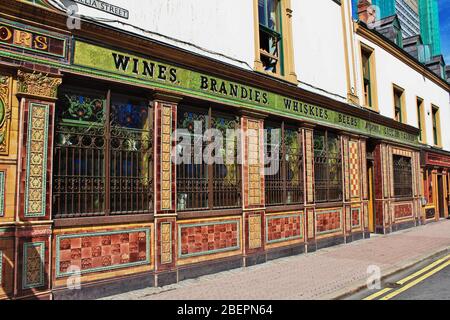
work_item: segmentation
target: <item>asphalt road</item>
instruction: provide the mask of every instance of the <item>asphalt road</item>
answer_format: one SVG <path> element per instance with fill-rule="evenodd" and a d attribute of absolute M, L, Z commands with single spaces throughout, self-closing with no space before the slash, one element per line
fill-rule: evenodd
<path fill-rule="evenodd" d="M 365 289 L 345 299 L 348 300 L 450 300 L 450 256 L 447 252 L 446 254 L 423 262 L 411 268 L 382 281 L 381 289 L 377 290 L 371 290 Z"/>

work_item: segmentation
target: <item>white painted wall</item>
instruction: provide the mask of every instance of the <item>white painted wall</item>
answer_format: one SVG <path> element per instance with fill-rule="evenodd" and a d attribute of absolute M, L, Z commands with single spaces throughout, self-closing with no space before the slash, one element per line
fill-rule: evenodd
<path fill-rule="evenodd" d="M 129 10 L 131 16 L 127 20 L 77 3 L 78 14 L 95 19 L 101 22 L 182 48 L 251 70 L 254 64 L 254 36 L 253 5 L 252 0 L 129 0 L 106 0 L 106 2 Z M 58 7 L 71 5 L 73 1 L 57 0 L 50 1 Z"/>
<path fill-rule="evenodd" d="M 345 52 L 341 8 L 338 4 L 330 0 L 292 0 L 293 18 L 292 23 L 296 72 L 300 81 L 329 92 L 336 99 L 345 101 L 347 94 L 346 72 L 345 65 Z M 300 84 L 300 86 L 310 90 L 307 86 Z M 336 97 L 336 95 L 344 98 L 344 99 Z M 324 92 L 318 92 L 324 95 Z"/>
<path fill-rule="evenodd" d="M 374 49 L 376 68 L 376 72 L 378 95 L 378 102 L 380 114 L 392 118 L 394 117 L 393 93 L 393 83 L 405 89 L 405 95 L 407 118 L 407 123 L 412 126 L 418 127 L 418 119 L 416 99 L 417 96 L 424 100 L 427 143 L 433 145 L 432 117 L 431 106 L 433 104 L 440 108 L 441 130 L 443 148 L 450 152 L 450 95 L 447 91 L 418 72 L 413 69 L 393 55 L 371 42 L 356 34 L 355 39 L 356 43 L 355 50 L 359 50 L 359 41 Z M 358 95 L 362 102 L 362 81 L 360 56 L 358 51 L 356 58 L 358 77 Z"/>

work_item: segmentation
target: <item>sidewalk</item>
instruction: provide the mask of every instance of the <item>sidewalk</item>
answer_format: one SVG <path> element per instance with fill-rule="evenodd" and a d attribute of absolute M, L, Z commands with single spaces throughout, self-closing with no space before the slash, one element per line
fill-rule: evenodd
<path fill-rule="evenodd" d="M 253 267 L 239 269 L 185 281 L 180 283 L 162 288 L 150 288 L 106 298 L 105 299 L 179 300 L 199 299 L 220 300 L 252 300 L 256 299 L 267 300 L 333 299 L 354 291 L 366 285 L 368 266 L 375 265 L 381 268 L 383 277 L 400 271 L 436 254 L 445 250 L 450 250 L 450 221 L 447 220 L 385 236 L 375 236 L 371 239 L 322 250 L 315 253 L 286 258 Z"/>

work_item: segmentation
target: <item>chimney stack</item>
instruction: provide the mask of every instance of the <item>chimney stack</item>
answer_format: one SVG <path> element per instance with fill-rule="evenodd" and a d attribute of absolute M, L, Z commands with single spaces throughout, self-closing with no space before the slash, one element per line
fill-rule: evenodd
<path fill-rule="evenodd" d="M 365 0 L 359 0 L 358 5 L 358 16 L 360 21 L 362 21 L 368 25 L 373 24 L 376 20 L 376 14 L 375 7 L 373 7 L 371 1 Z"/>

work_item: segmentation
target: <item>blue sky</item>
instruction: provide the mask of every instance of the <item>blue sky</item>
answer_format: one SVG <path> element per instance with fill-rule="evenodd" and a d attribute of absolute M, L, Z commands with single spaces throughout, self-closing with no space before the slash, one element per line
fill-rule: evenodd
<path fill-rule="evenodd" d="M 450 0 L 439 0 L 440 22 L 441 44 L 442 48 L 442 52 L 445 58 L 446 65 L 450 65 Z"/>

